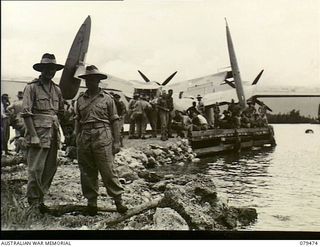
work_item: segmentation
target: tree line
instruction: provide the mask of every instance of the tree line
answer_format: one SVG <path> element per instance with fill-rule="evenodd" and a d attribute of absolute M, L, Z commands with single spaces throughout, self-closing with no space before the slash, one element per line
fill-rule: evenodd
<path fill-rule="evenodd" d="M 267 118 L 269 123 L 318 123 L 318 122 L 317 118 L 313 118 L 309 116 L 308 117 L 300 115 L 300 111 L 294 109 L 287 113 L 283 113 L 273 114 L 267 113 Z"/>

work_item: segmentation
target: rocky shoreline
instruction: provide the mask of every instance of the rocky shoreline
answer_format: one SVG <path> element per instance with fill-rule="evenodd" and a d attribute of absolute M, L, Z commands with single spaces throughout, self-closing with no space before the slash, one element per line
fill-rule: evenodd
<path fill-rule="evenodd" d="M 125 189 L 124 201 L 130 209 L 124 216 L 116 212 L 113 201 L 106 193 L 105 189 L 100 183 L 100 195 L 98 199 L 99 213 L 93 217 L 83 216 L 81 212 L 86 205 L 86 201 L 81 192 L 80 173 L 76 160 L 71 161 L 60 151 L 59 160 L 60 164 L 45 203 L 50 207 L 52 212 L 41 217 L 29 219 L 27 213 L 27 203 L 25 195 L 27 180 L 27 168 L 20 156 L 2 156 L 1 193 L 1 223 L 2 229 L 17 230 L 17 229 L 30 230 L 102 230 L 107 229 L 126 230 L 236 230 L 242 226 L 250 224 L 257 219 L 257 211 L 253 208 L 238 208 L 230 206 L 218 195 L 214 182 L 209 175 L 188 173 L 178 175 L 175 171 L 179 168 L 183 170 L 188 164 L 200 161 L 193 152 L 186 139 L 171 139 L 167 142 L 163 142 L 153 139 L 149 139 L 143 142 L 136 140 L 125 140 L 125 147 L 115 156 L 115 161 L 120 180 Z"/>

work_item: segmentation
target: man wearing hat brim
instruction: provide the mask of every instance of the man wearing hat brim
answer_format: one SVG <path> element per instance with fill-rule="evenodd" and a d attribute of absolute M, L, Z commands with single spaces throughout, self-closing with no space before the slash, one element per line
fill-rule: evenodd
<path fill-rule="evenodd" d="M 100 80 L 108 78 L 106 74 L 100 73 L 96 66 L 91 65 L 86 67 L 86 73 L 78 77 L 85 79 L 87 90 L 78 97 L 76 107 L 76 123 L 75 128 L 78 153 L 78 160 L 81 176 L 81 185 L 83 194 L 87 201 L 87 208 L 85 214 L 92 216 L 97 215 L 97 200 L 99 187 L 98 182 L 98 173 L 100 172 L 103 183 L 106 188 L 108 195 L 114 199 L 118 212 L 123 213 L 129 209 L 122 204 L 122 195 L 124 190 L 120 183 L 114 167 L 114 155 L 120 151 L 120 139 L 119 118 L 114 100 L 112 96 L 99 87 Z"/>
<path fill-rule="evenodd" d="M 27 84 L 24 90 L 23 101 L 23 109 L 21 115 L 24 119 L 25 125 L 27 132 L 25 137 L 28 145 L 27 155 L 28 173 L 27 198 L 31 208 L 35 210 L 35 214 L 39 211 L 44 214 L 48 209 L 44 203 L 44 197 L 50 186 L 57 169 L 57 153 L 60 143 L 59 118 L 63 116 L 63 98 L 59 86 L 55 84 L 52 80 L 55 75 L 56 71 L 61 70 L 64 66 L 56 63 L 55 55 L 47 53 L 42 56 L 40 63 L 32 65 L 35 70 L 41 72 L 40 77 Z"/>
<path fill-rule="evenodd" d="M 101 80 L 107 79 L 108 77 L 107 75 L 100 72 L 99 71 L 94 65 L 90 65 L 92 66 L 88 66 L 87 65 L 85 74 L 77 76 L 82 79 L 86 79 L 95 78 L 95 79 L 100 81 Z"/>
<path fill-rule="evenodd" d="M 197 101 L 197 107 L 196 107 L 199 112 L 204 115 L 205 113 L 205 108 L 204 104 L 201 99 L 202 99 L 202 97 L 199 93 L 197 96 L 198 103 Z"/>

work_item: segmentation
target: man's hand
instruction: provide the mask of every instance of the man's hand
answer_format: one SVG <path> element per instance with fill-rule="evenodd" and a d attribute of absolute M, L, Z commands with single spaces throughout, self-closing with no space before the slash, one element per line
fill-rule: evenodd
<path fill-rule="evenodd" d="M 118 142 L 114 142 L 113 145 L 112 152 L 114 155 L 120 151 L 120 143 Z"/>
<path fill-rule="evenodd" d="M 31 145 L 34 146 L 39 146 L 40 144 L 40 140 L 38 136 L 31 136 Z"/>

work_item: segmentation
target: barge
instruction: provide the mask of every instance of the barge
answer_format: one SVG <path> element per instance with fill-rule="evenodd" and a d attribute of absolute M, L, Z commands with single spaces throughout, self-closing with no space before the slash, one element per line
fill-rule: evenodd
<path fill-rule="evenodd" d="M 252 128 L 226 129 L 213 129 L 196 131 L 192 131 L 189 137 L 189 142 L 194 152 L 199 156 L 211 155 L 217 153 L 229 151 L 239 152 L 243 149 L 248 149 L 256 147 L 262 147 L 267 145 L 272 146 L 276 145 L 274 134 L 273 127 L 269 125 L 268 127 Z"/>

